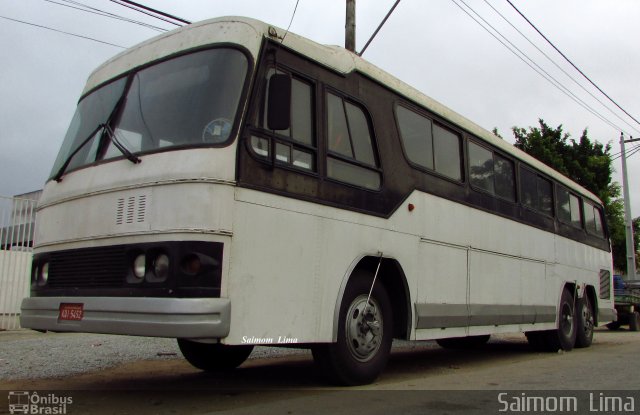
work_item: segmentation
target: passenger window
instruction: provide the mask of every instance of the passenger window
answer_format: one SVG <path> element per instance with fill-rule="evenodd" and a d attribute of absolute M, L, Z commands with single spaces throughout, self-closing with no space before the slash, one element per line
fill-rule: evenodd
<path fill-rule="evenodd" d="M 520 177 L 521 199 L 523 205 L 534 210 L 538 211 L 550 216 L 553 216 L 553 201 L 552 182 L 523 167 L 520 167 Z"/>
<path fill-rule="evenodd" d="M 289 129 L 272 131 L 266 137 L 252 136 L 250 140 L 251 147 L 256 155 L 265 158 L 270 158 L 271 146 L 271 140 L 275 140 L 275 162 L 307 170 L 316 171 L 316 157 L 317 151 L 316 147 L 314 113 L 314 85 L 310 82 L 297 77 L 292 73 L 291 106 L 291 125 Z M 268 104 L 268 98 L 265 93 L 264 103 L 260 125 L 264 130 L 268 130 L 267 122 Z M 268 91 L 268 84 L 269 80 L 276 70 L 272 68 L 267 73 L 267 80 L 264 91 Z M 277 73 L 284 73 L 279 68 Z"/>
<path fill-rule="evenodd" d="M 558 198 L 558 217 L 562 222 L 581 228 L 582 224 L 580 209 L 580 199 L 563 187 L 558 186 L 557 196 Z"/>
<path fill-rule="evenodd" d="M 515 188 L 514 169 L 512 161 L 498 155 L 494 155 L 495 188 L 496 195 L 500 197 L 511 201 L 515 201 Z"/>
<path fill-rule="evenodd" d="M 473 186 L 486 191 L 492 194 L 495 194 L 494 178 L 493 177 L 494 171 L 493 156 L 492 152 L 482 147 L 471 142 L 469 142 L 469 166 L 470 182 Z"/>
<path fill-rule="evenodd" d="M 453 179 L 462 181 L 461 168 L 460 136 L 435 124 L 433 126 L 433 135 L 434 157 L 435 171 Z"/>
<path fill-rule="evenodd" d="M 469 141 L 469 172 L 471 185 L 506 200 L 515 201 L 515 183 L 514 166 L 513 161 L 499 155 L 488 149 Z"/>
<path fill-rule="evenodd" d="M 374 146 L 367 116 L 362 108 L 351 103 L 332 93 L 327 93 L 327 123 L 328 139 L 327 176 L 341 181 L 374 190 L 379 189 L 381 182 L 380 174 L 378 170 Z"/>
<path fill-rule="evenodd" d="M 396 111 L 397 120 L 401 137 L 407 158 L 413 163 L 421 167 L 431 170 L 458 181 L 462 181 L 460 144 L 461 140 L 459 135 L 434 123 L 430 119 L 399 105 Z"/>
<path fill-rule="evenodd" d="M 597 207 L 585 201 L 583 204 L 583 208 L 585 217 L 585 227 L 588 232 L 593 235 L 600 237 L 604 237 L 604 231 L 602 223 L 602 211 Z"/>
<path fill-rule="evenodd" d="M 432 122 L 427 118 L 420 115 L 403 107 L 397 106 L 397 117 L 400 133 L 407 157 L 412 162 L 430 170 L 434 170 L 433 153 Z"/>

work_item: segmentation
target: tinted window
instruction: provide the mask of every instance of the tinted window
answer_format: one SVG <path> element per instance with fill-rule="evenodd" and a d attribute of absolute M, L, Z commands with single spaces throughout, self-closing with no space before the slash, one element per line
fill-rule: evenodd
<path fill-rule="evenodd" d="M 558 187 L 557 196 L 558 194 L 558 218 L 565 223 L 570 224 L 576 227 L 582 227 L 582 223 L 580 205 L 580 199 L 575 195 L 571 193 L 566 189 L 562 187 Z"/>
<path fill-rule="evenodd" d="M 572 194 L 570 194 L 570 202 L 571 218 L 571 222 L 574 226 L 581 227 L 580 203 L 580 201 L 578 197 Z"/>
<path fill-rule="evenodd" d="M 308 170 L 316 170 L 316 148 L 314 113 L 314 85 L 293 75 L 292 74 L 291 105 L 291 127 L 286 130 L 276 130 L 276 138 L 271 134 L 266 137 L 251 136 L 251 147 L 256 155 L 268 158 L 271 150 L 270 139 L 275 140 L 275 161 L 279 163 Z M 265 93 L 264 108 L 262 115 L 262 128 L 267 130 L 268 98 Z M 265 90 L 268 91 L 268 84 L 271 77 L 277 71 L 272 68 L 267 72 Z M 284 72 L 278 69 L 278 73 Z"/>
<path fill-rule="evenodd" d="M 529 170 L 520 167 L 521 201 L 523 205 L 533 209 L 539 210 L 538 196 L 537 181 L 537 175 Z"/>
<path fill-rule="evenodd" d="M 292 132 L 291 137 L 295 140 L 308 145 L 314 145 L 313 127 L 312 86 L 307 83 L 294 78 L 292 81 L 291 126 Z"/>
<path fill-rule="evenodd" d="M 550 216 L 553 216 L 553 189 L 551 181 L 550 181 L 539 176 L 537 181 L 538 185 L 539 209 L 544 213 Z"/>
<path fill-rule="evenodd" d="M 503 198 L 511 201 L 515 201 L 515 183 L 513 162 L 512 161 L 498 155 L 495 155 L 494 161 L 495 181 L 495 189 L 496 195 Z"/>
<path fill-rule="evenodd" d="M 375 165 L 375 161 L 371 138 L 368 123 L 362 110 L 352 104 L 345 102 L 346 113 L 348 121 L 355 155 L 355 159 L 366 164 Z"/>
<path fill-rule="evenodd" d="M 588 233 L 603 238 L 605 237 L 605 232 L 603 227 L 602 210 L 598 207 L 592 204 L 585 201 L 583 204 L 584 217 L 585 221 L 585 227 Z"/>
<path fill-rule="evenodd" d="M 551 216 L 553 215 L 553 201 L 552 182 L 521 166 L 520 173 L 521 201 L 523 205 Z"/>
<path fill-rule="evenodd" d="M 433 139 L 435 166 L 435 170 L 439 173 L 456 180 L 462 180 L 461 171 L 460 138 L 458 135 L 435 124 L 433 126 Z"/>
<path fill-rule="evenodd" d="M 327 94 L 327 113 L 329 150 L 347 157 L 353 158 L 353 151 L 350 140 L 346 117 L 343 104 L 342 99 L 332 94 Z"/>
<path fill-rule="evenodd" d="M 491 151 L 486 149 L 471 142 L 469 142 L 469 167 L 470 181 L 473 186 L 493 194 L 495 193 L 494 178 L 493 179 L 494 172 L 493 155 Z"/>
<path fill-rule="evenodd" d="M 432 122 L 427 118 L 420 115 L 403 107 L 399 106 L 397 109 L 397 119 L 405 151 L 408 158 L 413 163 L 431 170 L 434 170 L 433 153 Z"/>
<path fill-rule="evenodd" d="M 344 182 L 371 189 L 379 189 L 381 182 L 380 173 L 375 169 L 377 165 L 374 145 L 367 115 L 362 108 L 346 101 L 334 94 L 327 93 L 327 128 L 329 153 L 327 157 L 327 176 Z"/>

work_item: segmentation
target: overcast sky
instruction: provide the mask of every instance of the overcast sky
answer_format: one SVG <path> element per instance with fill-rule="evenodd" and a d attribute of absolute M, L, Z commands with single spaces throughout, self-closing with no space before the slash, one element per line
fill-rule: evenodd
<path fill-rule="evenodd" d="M 554 127 L 561 124 L 577 140 L 586 127 L 590 138 L 613 145 L 612 153 L 618 153 L 620 129 L 640 138 L 640 126 L 616 110 L 622 120 L 603 107 L 518 34 L 491 6 L 498 11 L 564 69 L 604 103 L 614 108 L 537 35 L 505 0 L 463 0 L 572 92 L 616 126 L 612 127 L 574 102 L 511 53 L 450 0 L 403 0 L 364 55 L 366 59 L 489 130 L 496 126 L 508 142 L 514 142 L 510 128 L 535 126 L 539 117 Z M 117 47 L 66 35 L 0 18 L 0 146 L 0 195 L 8 196 L 40 189 L 48 175 L 86 80 L 92 69 L 123 49 Z M 511 0 L 517 7 L 584 72 L 635 118 L 640 119 L 640 49 L 640 1 L 634 0 Z M 131 46 L 160 33 L 148 28 L 87 13 L 53 3 L 70 4 L 64 0 L 2 0 L 0 4 L 0 16 L 54 28 L 126 47 Z M 228 15 L 248 16 L 287 28 L 296 0 L 184 0 L 179 2 L 166 0 L 138 0 L 142 3 L 192 21 Z M 290 30 L 320 43 L 344 45 L 344 0 L 301 0 Z M 357 50 L 361 48 L 393 4 L 394 0 L 357 0 Z M 105 0 L 77 0 L 87 5 L 168 29 L 176 27 Z M 640 155 L 629 157 L 629 173 L 633 216 L 640 216 Z M 614 166 L 621 171 L 618 159 Z M 617 172 L 614 180 L 622 181 Z"/>

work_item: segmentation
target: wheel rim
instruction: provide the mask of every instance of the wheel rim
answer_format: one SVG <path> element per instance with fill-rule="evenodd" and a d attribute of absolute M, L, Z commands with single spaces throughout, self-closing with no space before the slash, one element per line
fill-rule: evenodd
<path fill-rule="evenodd" d="M 562 333 L 568 337 L 571 336 L 573 330 L 574 324 L 574 320 L 573 309 L 571 304 L 566 303 L 562 305 L 562 310 L 560 326 Z"/>
<path fill-rule="evenodd" d="M 345 326 L 347 346 L 352 356 L 357 360 L 361 362 L 366 362 L 374 358 L 380 348 L 383 335 L 383 323 L 382 314 L 379 303 L 371 297 L 367 306 L 367 295 L 362 295 L 353 300 L 347 311 L 345 319 Z"/>
<path fill-rule="evenodd" d="M 582 320 L 583 324 L 584 332 L 587 337 L 590 336 L 594 326 L 594 319 L 593 314 L 589 305 L 587 304 L 583 304 L 581 315 Z"/>

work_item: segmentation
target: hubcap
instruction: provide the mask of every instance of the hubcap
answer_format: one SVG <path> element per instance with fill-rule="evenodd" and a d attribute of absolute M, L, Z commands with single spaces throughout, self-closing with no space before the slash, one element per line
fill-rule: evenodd
<path fill-rule="evenodd" d="M 572 308 L 570 304 L 564 304 L 562 308 L 562 312 L 561 329 L 565 335 L 570 336 L 573 330 L 574 325 L 573 322 L 574 318 Z"/>
<path fill-rule="evenodd" d="M 584 304 L 581 311 L 581 316 L 585 333 L 588 337 L 593 329 L 594 324 L 594 320 L 593 315 L 590 308 L 587 304 Z"/>
<path fill-rule="evenodd" d="M 353 357 L 359 361 L 364 362 L 371 360 L 377 353 L 380 347 L 383 334 L 383 321 L 379 303 L 372 297 L 367 305 L 367 295 L 361 295 L 355 299 L 350 305 L 346 315 L 345 326 L 347 345 L 349 350 Z"/>

